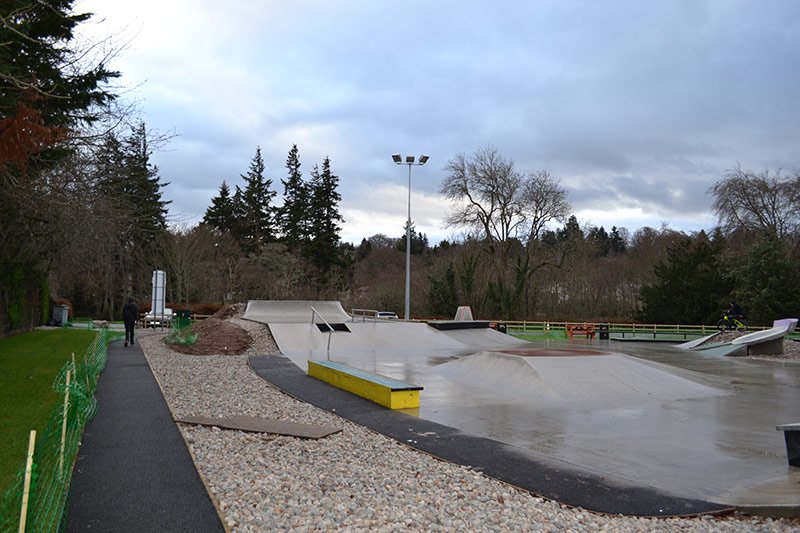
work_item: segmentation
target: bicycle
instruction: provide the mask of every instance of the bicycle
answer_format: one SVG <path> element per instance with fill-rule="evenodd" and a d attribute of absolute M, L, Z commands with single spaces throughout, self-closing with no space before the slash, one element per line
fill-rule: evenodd
<path fill-rule="evenodd" d="M 730 331 L 746 331 L 747 327 L 740 319 L 724 311 L 723 318 L 719 320 L 716 324 L 717 328 L 721 331 L 729 330 Z"/>

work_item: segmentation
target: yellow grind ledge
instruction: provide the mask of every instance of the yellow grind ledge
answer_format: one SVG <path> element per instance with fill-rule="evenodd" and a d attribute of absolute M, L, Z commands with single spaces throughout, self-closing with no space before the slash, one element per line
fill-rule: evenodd
<path fill-rule="evenodd" d="M 412 385 L 386 377 L 370 373 L 331 361 L 308 361 L 308 375 L 315 378 L 326 382 L 334 386 L 370 400 L 378 404 L 391 409 L 419 408 L 419 392 L 423 387 Z"/>

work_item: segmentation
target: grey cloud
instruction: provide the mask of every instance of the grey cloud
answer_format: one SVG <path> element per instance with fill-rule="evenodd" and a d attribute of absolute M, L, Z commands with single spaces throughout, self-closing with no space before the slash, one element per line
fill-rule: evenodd
<path fill-rule="evenodd" d="M 264 150 L 270 176 L 278 183 L 291 142 L 298 142 L 305 172 L 329 154 L 346 200 L 355 205 L 363 183 L 387 182 L 404 185 L 407 175 L 390 161 L 390 153 L 429 153 L 432 162 L 413 176 L 415 189 L 433 193 L 438 189 L 445 162 L 459 152 L 469 153 L 489 143 L 516 160 L 521 170 L 548 169 L 564 181 L 574 206 L 596 206 L 600 197 L 608 208 L 639 207 L 659 218 L 706 219 L 711 200 L 704 194 L 726 169 L 738 164 L 758 169 L 768 166 L 799 167 L 800 110 L 794 93 L 800 79 L 800 3 L 787 0 L 753 3 L 720 0 L 663 2 L 622 1 L 607 3 L 588 1 L 407 3 L 400 9 L 374 2 L 324 2 L 317 0 L 272 5 L 269 10 L 255 10 L 249 2 L 234 2 L 223 12 L 211 4 L 200 4 L 199 14 L 223 26 L 225 39 L 189 34 L 188 39 L 202 39 L 212 65 L 225 65 L 224 77 L 210 67 L 192 94 L 164 96 L 171 85 L 166 69 L 155 68 L 151 86 L 162 88 L 147 95 L 145 110 L 158 125 L 172 121 L 181 136 L 159 159 L 165 178 L 182 187 L 214 190 L 223 179 L 239 179 L 258 143 Z M 210 200 L 186 194 L 186 209 L 203 212 Z M 318 131 L 311 147 L 292 139 L 291 131 Z M 165 58 L 165 64 L 180 65 L 180 58 Z M 171 73 L 190 79 L 194 73 Z"/>

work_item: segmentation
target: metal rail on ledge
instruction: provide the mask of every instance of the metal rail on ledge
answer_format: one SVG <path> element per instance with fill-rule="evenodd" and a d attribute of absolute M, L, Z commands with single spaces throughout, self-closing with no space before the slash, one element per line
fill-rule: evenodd
<path fill-rule="evenodd" d="M 333 328 L 324 318 L 313 306 L 309 306 L 312 311 L 311 321 L 312 325 L 315 324 L 314 319 L 315 315 L 319 317 L 328 328 L 328 333 L 327 350 L 326 352 L 327 356 L 327 360 L 330 360 L 330 351 L 331 337 L 334 330 Z"/>

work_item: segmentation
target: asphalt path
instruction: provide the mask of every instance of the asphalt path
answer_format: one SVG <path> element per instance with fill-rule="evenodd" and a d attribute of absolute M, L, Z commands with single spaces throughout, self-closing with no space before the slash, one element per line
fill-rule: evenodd
<path fill-rule="evenodd" d="M 110 343 L 108 364 L 101 376 L 96 393 L 98 412 L 86 427 L 78 454 L 70 490 L 66 530 L 72 532 L 189 531 L 224 532 L 222 524 L 141 349 L 137 345 L 124 347 L 122 341 Z"/>

